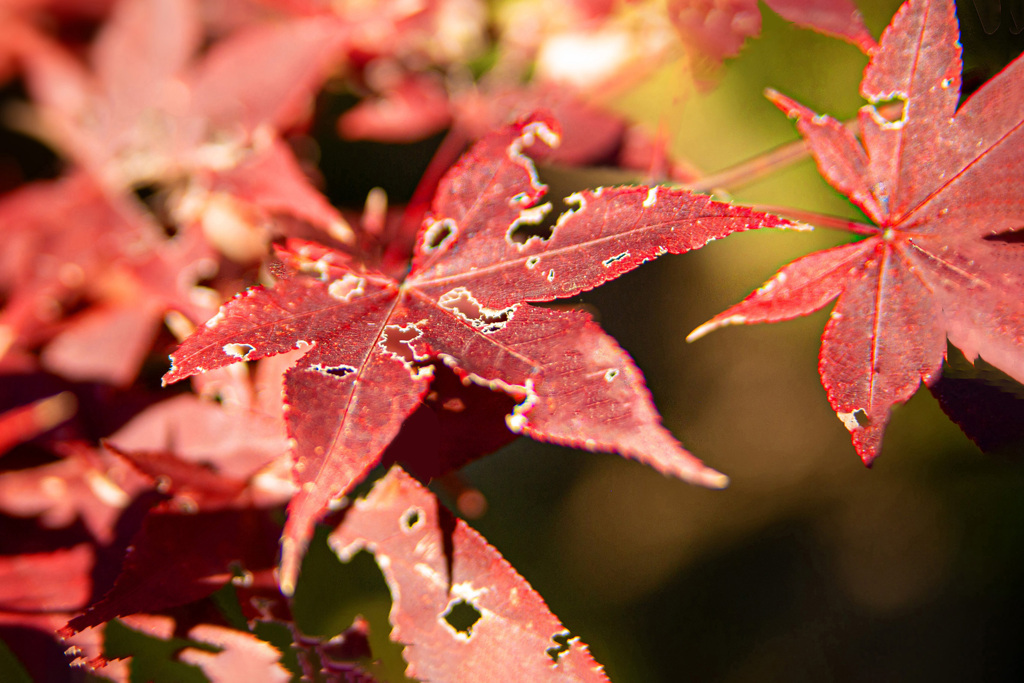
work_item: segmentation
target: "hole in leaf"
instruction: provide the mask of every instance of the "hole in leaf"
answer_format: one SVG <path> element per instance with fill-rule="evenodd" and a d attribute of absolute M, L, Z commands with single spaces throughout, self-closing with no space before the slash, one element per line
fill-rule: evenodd
<path fill-rule="evenodd" d="M 510 319 L 515 308 L 514 306 L 504 309 L 489 309 L 482 306 L 467 289 L 461 287 L 444 294 L 439 298 L 438 303 L 441 307 L 454 311 L 483 333 L 487 334 L 495 332 L 503 328 Z"/>
<path fill-rule="evenodd" d="M 857 422 L 860 427 L 866 427 L 872 422 L 864 409 L 858 409 L 852 413 Z"/>
<path fill-rule="evenodd" d="M 549 202 L 521 209 L 520 216 L 510 227 L 507 234 L 507 240 L 517 244 L 523 244 L 532 237 L 537 237 L 544 242 L 550 239 L 556 226 L 571 214 L 585 209 L 585 198 L 578 192 L 594 186 L 574 172 L 568 173 L 553 167 L 539 166 L 537 170 L 540 181 L 547 189 L 545 197 Z M 524 205 L 529 202 L 525 194 L 512 199 Z"/>
<path fill-rule="evenodd" d="M 523 244 L 533 237 L 537 237 L 546 242 L 551 236 L 559 214 L 551 212 L 551 203 L 546 203 L 521 210 L 520 215 L 509 228 L 508 235 L 509 239 L 518 244 Z"/>
<path fill-rule="evenodd" d="M 905 104 L 906 94 L 899 92 L 893 92 L 876 99 L 872 99 L 873 108 L 869 109 L 871 116 L 877 125 L 884 130 L 899 130 L 906 124 L 905 116 L 906 110 Z"/>
<path fill-rule="evenodd" d="M 630 256 L 630 251 L 625 251 L 610 257 L 602 261 L 602 265 L 607 268 L 612 266 L 616 262 L 623 260 Z"/>
<path fill-rule="evenodd" d="M 453 629 L 462 634 L 467 636 L 471 636 L 472 628 L 482 616 L 480 612 L 470 604 L 461 599 L 451 604 L 443 616 L 446 621 Z"/>
<path fill-rule="evenodd" d="M 429 252 L 438 249 L 443 243 L 454 235 L 454 223 L 450 220 L 445 220 L 432 224 L 426 231 L 424 235 L 424 250 Z"/>
<path fill-rule="evenodd" d="M 380 344 L 383 349 L 409 363 L 416 362 L 415 354 L 409 342 L 413 341 L 421 336 L 421 331 L 412 324 L 405 328 L 394 325 L 390 325 L 385 328 L 385 335 Z"/>
<path fill-rule="evenodd" d="M 421 522 L 422 518 L 421 510 L 417 508 L 412 508 L 406 511 L 402 517 L 401 522 L 404 529 L 409 530 L 413 529 Z"/>
<path fill-rule="evenodd" d="M 319 364 L 314 364 L 308 369 L 324 374 L 339 378 L 343 378 L 355 372 L 356 369 L 352 366 L 347 365 L 333 366 L 323 366 Z"/>
<path fill-rule="evenodd" d="M 331 296 L 341 301 L 348 301 L 365 293 L 365 279 L 350 274 L 345 274 L 342 278 L 332 281 L 328 287 L 328 291 Z"/>
<path fill-rule="evenodd" d="M 251 353 L 255 350 L 255 347 L 249 344 L 241 343 L 231 343 L 223 345 L 223 350 L 226 355 L 242 360 L 246 360 Z"/>
<path fill-rule="evenodd" d="M 552 639 L 557 645 L 547 648 L 545 652 L 553 661 L 557 663 L 561 655 L 568 651 L 570 647 L 571 634 L 567 631 L 552 635 Z"/>

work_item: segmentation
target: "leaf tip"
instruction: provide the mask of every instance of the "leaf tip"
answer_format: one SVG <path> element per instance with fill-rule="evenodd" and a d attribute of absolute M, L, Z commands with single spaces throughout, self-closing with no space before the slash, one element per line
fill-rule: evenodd
<path fill-rule="evenodd" d="M 705 323 L 696 328 L 688 334 L 685 340 L 687 343 L 691 343 L 701 338 L 714 329 L 710 323 Z"/>
<path fill-rule="evenodd" d="M 561 129 L 555 116 L 549 112 L 543 111 L 538 111 L 522 119 L 518 125 L 520 129 L 519 137 L 523 139 L 526 147 L 532 146 L 538 137 L 546 146 L 552 148 L 559 146 L 561 142 Z"/>
<path fill-rule="evenodd" d="M 721 490 L 727 488 L 730 483 L 730 478 L 726 475 L 715 470 L 709 469 L 701 473 L 698 483 L 706 488 Z"/>
<path fill-rule="evenodd" d="M 799 118 L 803 107 L 794 100 L 771 88 L 765 88 L 764 93 L 765 97 L 791 119 L 795 119 Z"/>
<path fill-rule="evenodd" d="M 77 409 L 78 403 L 74 394 L 69 391 L 64 391 L 52 396 L 39 400 L 33 405 L 33 414 L 38 428 L 44 431 L 60 424 L 74 415 Z"/>
<path fill-rule="evenodd" d="M 701 325 L 688 334 L 686 338 L 687 343 L 691 343 L 703 337 L 712 331 L 721 327 L 737 324 L 743 324 L 747 322 L 747 317 L 742 315 L 731 315 L 723 317 L 718 316 Z"/>
<path fill-rule="evenodd" d="M 279 569 L 279 583 L 282 594 L 289 598 L 294 595 L 302 552 L 294 539 L 285 537 L 281 543 L 281 559 Z"/>
<path fill-rule="evenodd" d="M 865 466 L 870 468 L 880 452 L 884 420 L 873 420 L 864 409 L 858 408 L 850 412 L 843 412 L 837 411 L 837 416 L 850 433 L 855 450 Z"/>
<path fill-rule="evenodd" d="M 179 369 L 175 365 L 172 356 L 171 361 L 171 366 L 167 372 L 161 377 L 161 386 L 166 387 L 178 381 L 183 378 L 179 376 Z"/>

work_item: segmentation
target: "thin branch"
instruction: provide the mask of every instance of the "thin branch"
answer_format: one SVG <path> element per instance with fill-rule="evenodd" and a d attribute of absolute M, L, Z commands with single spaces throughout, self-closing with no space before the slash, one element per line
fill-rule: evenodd
<path fill-rule="evenodd" d="M 810 148 L 806 141 L 802 138 L 795 141 L 784 144 L 726 169 L 681 186 L 694 192 L 710 192 L 716 190 L 732 190 L 768 176 L 810 156 Z M 890 121 L 898 120 L 902 116 L 903 106 L 902 102 L 893 102 L 877 108 L 879 115 Z M 860 136 L 859 120 L 855 117 L 842 124 L 855 135 Z"/>

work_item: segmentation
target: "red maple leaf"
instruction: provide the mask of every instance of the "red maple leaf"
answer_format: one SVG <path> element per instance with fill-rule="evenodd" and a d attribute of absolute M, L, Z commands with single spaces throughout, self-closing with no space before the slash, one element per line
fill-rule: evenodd
<path fill-rule="evenodd" d="M 780 321 L 811 313 L 839 297 L 823 336 L 819 368 L 830 403 L 850 432 L 857 452 L 867 465 L 877 456 L 892 405 L 908 400 L 921 384 L 937 381 L 949 338 L 970 360 L 980 356 L 1019 381 L 1024 381 L 1024 256 L 1019 229 L 1024 221 L 1024 196 L 1016 190 L 1024 179 L 1024 59 L 1019 58 L 959 106 L 961 60 L 953 0 L 911 0 L 900 8 L 863 76 L 861 94 L 874 104 L 893 98 L 904 101 L 903 118 L 890 123 L 871 105 L 860 110 L 863 144 L 836 120 L 819 115 L 775 92 L 769 97 L 793 119 L 810 146 L 825 179 L 863 210 L 875 225 L 850 223 L 847 229 L 868 238 L 804 257 L 787 266 L 749 297 L 694 331 L 690 340 L 725 324 Z"/>
<path fill-rule="evenodd" d="M 486 680 L 490 678 L 529 681 L 565 680 L 580 681 L 608 681 L 582 641 L 569 635 L 538 594 L 484 538 L 437 503 L 432 493 L 399 468 L 394 466 L 366 497 L 349 508 L 342 523 L 331 534 L 328 542 L 343 561 L 365 548 L 375 555 L 395 600 L 390 615 L 393 639 L 406 645 L 403 655 L 409 664 L 407 675 L 423 680 Z"/>
<path fill-rule="evenodd" d="M 40 134 L 113 191 L 154 183 L 179 186 L 175 210 L 183 220 L 202 217 L 202 208 L 220 192 L 233 192 L 259 212 L 292 214 L 326 229 L 344 232 L 339 214 L 307 180 L 293 156 L 275 136 L 306 119 L 313 96 L 350 38 L 346 26 L 334 17 L 316 17 L 247 25 L 217 40 L 199 57 L 203 34 L 200 3 L 195 0 L 144 0 L 118 3 L 92 43 L 85 64 L 55 44 L 40 38 L 20 46 L 26 84 L 38 112 Z M 269 178 L 277 182 L 271 191 Z"/>
<path fill-rule="evenodd" d="M 274 523 L 268 510 L 244 505 L 210 510 L 181 510 L 177 502 L 173 500 L 159 505 L 148 513 L 139 532 L 134 536 L 115 584 L 101 599 L 70 620 L 59 631 L 65 637 L 125 615 L 157 612 L 189 603 L 207 596 L 233 580 L 233 565 L 251 573 L 272 568 L 275 559 L 277 535 L 280 527 Z"/>
<path fill-rule="evenodd" d="M 56 181 L 43 181 L 27 184 L 0 198 L 0 225 L 4 226 L 5 247 L 0 257 L 0 290 L 6 299 L 0 317 L 4 332 L 0 341 L 0 355 L 10 345 L 22 340 L 28 347 L 45 337 L 64 305 L 74 300 L 85 287 L 124 262 L 126 254 L 133 249 L 156 247 L 161 241 L 154 226 L 138 210 L 136 206 L 120 197 L 110 199 L 85 173 L 73 172 Z"/>
<path fill-rule="evenodd" d="M 160 492 L 172 497 L 149 511 L 133 538 L 116 581 L 104 597 L 68 623 L 65 634 L 95 627 L 116 617 L 144 612 L 158 612 L 203 598 L 232 580 L 232 564 L 251 572 L 268 571 L 274 564 L 280 527 L 269 514 L 283 499 L 273 488 L 270 467 L 286 450 L 281 422 L 251 412 L 228 410 L 221 405 L 186 394 L 149 407 L 108 440 L 105 447 L 155 484 Z"/>
<path fill-rule="evenodd" d="M 5 226 L 6 250 L 0 258 L 0 291 L 7 296 L 0 313 L 0 357 L 12 346 L 27 349 L 46 343 L 41 359 L 47 370 L 77 381 L 103 381 L 123 387 L 135 378 L 166 310 L 177 310 L 199 321 L 212 309 L 197 305 L 191 295 L 195 281 L 214 264 L 211 250 L 196 229 L 187 229 L 171 240 L 163 237 L 157 224 L 133 202 L 120 195 L 106 194 L 86 172 L 75 171 L 58 180 L 29 183 L 0 199 L 0 223 Z M 83 309 L 72 316 L 66 315 L 68 309 Z"/>
<path fill-rule="evenodd" d="M 726 478 L 695 459 L 662 427 L 639 372 L 625 352 L 584 313 L 541 308 L 527 304 L 577 295 L 666 252 L 681 253 L 738 230 L 788 224 L 783 220 L 682 191 L 643 187 L 609 188 L 579 193 L 567 200 L 576 205 L 559 217 L 550 237 L 520 240 L 518 230 L 538 224 L 551 207 L 540 202 L 545 190 L 523 150 L 539 140 L 555 142 L 554 122 L 538 116 L 496 132 L 478 143 L 444 178 L 418 237 L 409 274 L 402 283 L 354 262 L 348 255 L 315 244 L 292 242 L 278 252 L 290 272 L 271 289 L 254 288 L 232 300 L 175 351 L 165 383 L 240 361 L 307 347 L 309 351 L 286 373 L 286 419 L 294 447 L 294 475 L 301 488 L 292 501 L 283 539 L 282 586 L 291 591 L 314 522 L 332 498 L 345 494 L 372 467 L 427 392 L 433 374 L 427 361 L 439 358 L 464 378 L 508 393 L 520 401 L 506 421 L 512 431 L 559 444 L 623 454 L 687 481 L 713 487 L 725 486 Z"/>
<path fill-rule="evenodd" d="M 123 516 L 134 499 L 147 488 L 148 481 L 128 466 L 106 453 L 81 442 L 62 441 L 57 449 L 64 457 L 59 460 L 35 467 L 4 472 L 0 480 L 0 512 L 20 518 L 35 518 L 42 529 L 64 529 L 80 520 L 91 537 L 101 544 L 110 544 L 115 540 L 117 520 Z M 29 539 L 21 538 L 18 545 Z"/>
<path fill-rule="evenodd" d="M 9 651 L 7 656 L 23 663 L 32 680 L 54 680 L 67 670 L 57 658 L 41 656 L 47 650 L 38 637 L 38 631 L 51 636 L 68 617 L 76 612 L 88 601 L 92 587 L 91 573 L 95 562 L 95 549 L 87 543 L 40 553 L 24 553 L 0 556 L 0 638 Z M 91 658 L 100 657 L 101 639 L 84 635 L 64 642 L 61 650 Z M 5 680 L 11 673 L 8 663 L 4 668 Z"/>

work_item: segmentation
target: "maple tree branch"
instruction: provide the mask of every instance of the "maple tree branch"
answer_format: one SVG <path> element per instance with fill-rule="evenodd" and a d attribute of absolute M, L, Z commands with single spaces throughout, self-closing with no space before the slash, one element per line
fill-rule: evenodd
<path fill-rule="evenodd" d="M 692 182 L 679 186 L 695 192 L 711 192 L 716 190 L 731 189 L 757 181 L 807 158 L 810 154 L 809 147 L 803 138 L 784 144 L 718 172 L 707 175 Z"/>
<path fill-rule="evenodd" d="M 809 157 L 810 149 L 804 138 L 783 144 L 717 172 L 709 174 L 688 183 L 664 183 L 666 187 L 683 189 L 698 193 L 727 192 L 767 177 Z M 638 175 L 635 170 L 616 167 L 585 168 L 543 164 L 542 168 L 555 169 L 560 173 L 571 176 L 584 186 L 605 185 L 625 185 L 650 184 L 650 180 Z M 893 102 L 877 107 L 878 114 L 886 120 L 895 121 L 901 117 L 903 106 L 901 102 Z M 842 124 L 858 137 L 860 132 L 859 120 L 854 118 Z"/>

